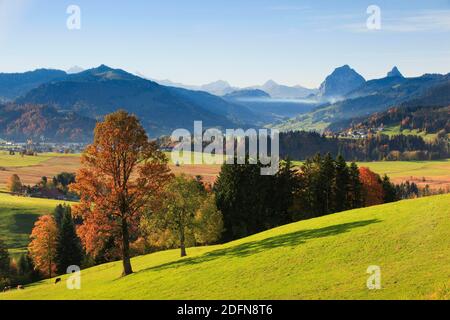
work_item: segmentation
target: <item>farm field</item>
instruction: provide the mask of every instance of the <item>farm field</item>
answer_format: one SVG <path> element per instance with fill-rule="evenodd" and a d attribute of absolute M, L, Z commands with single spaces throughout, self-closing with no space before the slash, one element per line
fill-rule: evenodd
<path fill-rule="evenodd" d="M 409 161 L 373 162 L 361 162 L 357 164 L 361 167 L 368 167 L 375 172 L 381 175 L 387 174 L 394 182 L 399 183 L 406 181 L 414 182 L 420 186 L 431 185 L 429 186 L 436 189 L 440 188 L 444 189 L 450 187 L 450 159 L 437 161 Z"/>
<path fill-rule="evenodd" d="M 132 262 L 136 273 L 121 279 L 121 262 L 116 262 L 102 265 L 82 271 L 81 290 L 67 291 L 65 284 L 54 286 L 54 280 L 48 280 L 28 286 L 23 290 L 0 294 L 0 299 L 209 299 L 450 299 L 450 195 L 441 195 L 345 212 L 287 225 L 223 245 L 187 249 L 189 257 L 179 258 L 179 250 L 166 251 L 134 258 Z M 368 290 L 366 284 L 368 277 L 367 268 L 374 265 L 381 268 L 381 290 Z"/>
<path fill-rule="evenodd" d="M 29 157 L 11 156 L 4 154 L 0 154 L 0 190 L 4 190 L 8 178 L 13 174 L 18 174 L 24 184 L 28 184 L 32 185 L 40 181 L 42 176 L 51 177 L 63 171 L 74 172 L 79 168 L 80 162 L 80 155 L 43 154 L 37 157 Z M 358 165 L 368 167 L 375 172 L 381 175 L 387 174 L 394 182 L 399 183 L 407 181 L 414 182 L 421 186 L 429 185 L 435 189 L 450 187 L 450 159 L 437 161 L 394 161 L 372 162 L 359 162 Z M 220 164 L 203 165 L 187 164 L 182 163 L 178 166 L 171 159 L 170 153 L 166 153 L 169 160 L 169 164 L 172 170 L 175 174 L 184 173 L 194 176 L 201 175 L 206 182 L 213 183 L 219 173 L 221 168 Z M 293 163 L 300 166 L 301 162 L 297 161 Z M 206 159 L 211 160 L 210 156 Z"/>
<path fill-rule="evenodd" d="M 8 248 L 19 249 L 27 246 L 29 241 L 29 236 L 36 220 L 41 215 L 51 213 L 57 205 L 64 202 L 54 200 L 29 198 L 13 196 L 4 193 L 0 193 L 0 236 L 7 244 Z"/>

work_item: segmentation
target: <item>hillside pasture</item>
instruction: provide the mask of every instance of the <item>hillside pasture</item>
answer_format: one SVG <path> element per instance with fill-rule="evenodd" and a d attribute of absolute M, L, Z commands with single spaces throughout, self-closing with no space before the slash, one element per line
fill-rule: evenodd
<path fill-rule="evenodd" d="M 179 250 L 171 250 L 133 258 L 132 263 L 135 271 L 133 275 L 121 278 L 121 262 L 110 263 L 81 271 L 81 290 L 67 290 L 64 276 L 62 285 L 54 286 L 54 280 L 47 280 L 28 286 L 23 290 L 0 294 L 0 299 L 43 299 L 58 300 L 105 299 L 261 299 L 450 299 L 450 194 L 406 201 L 344 212 L 284 226 L 223 245 L 188 249 L 188 257 L 179 259 Z M 369 291 L 367 284 L 370 275 L 366 272 L 370 266 L 379 266 L 381 273 L 381 289 Z"/>
<path fill-rule="evenodd" d="M 29 242 L 29 236 L 36 220 L 41 215 L 52 213 L 55 207 L 63 202 L 61 201 L 13 196 L 5 193 L 0 193 L 0 238 L 5 241 L 8 248 L 15 249 L 25 248 Z"/>

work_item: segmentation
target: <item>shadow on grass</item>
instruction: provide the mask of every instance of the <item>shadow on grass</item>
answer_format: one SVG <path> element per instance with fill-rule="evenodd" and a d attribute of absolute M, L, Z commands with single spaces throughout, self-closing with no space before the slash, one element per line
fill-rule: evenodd
<path fill-rule="evenodd" d="M 189 265 L 193 265 L 209 261 L 223 257 L 244 257 L 257 254 L 264 251 L 279 247 L 293 247 L 306 242 L 307 240 L 332 236 L 348 232 L 353 229 L 366 226 L 372 224 L 381 222 L 381 220 L 375 219 L 368 220 L 342 224 L 325 227 L 317 229 L 303 230 L 252 242 L 249 242 L 228 248 L 216 250 L 196 257 L 183 259 L 142 270 L 145 271 L 157 271 Z"/>

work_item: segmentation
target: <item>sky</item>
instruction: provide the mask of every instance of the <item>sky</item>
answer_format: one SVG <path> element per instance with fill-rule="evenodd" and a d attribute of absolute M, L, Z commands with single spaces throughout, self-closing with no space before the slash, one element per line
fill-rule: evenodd
<path fill-rule="evenodd" d="M 406 0 L 387 1 L 375 0 L 308 1 L 292 0 L 126 0 L 57 0 L 0 0 L 0 72 L 20 72 L 41 68 L 53 68 L 66 70 L 76 65 L 86 69 L 104 64 L 156 79 L 164 79 L 192 85 L 199 85 L 222 79 L 234 86 L 244 87 L 261 84 L 270 79 L 283 84 L 316 87 L 337 67 L 348 64 L 367 79 L 382 78 L 395 64 L 405 76 L 417 76 L 427 73 L 450 73 L 450 0 L 430 0 L 426 1 Z M 71 4 L 80 7 L 80 29 L 71 30 L 66 26 L 71 14 L 66 11 Z M 373 14 L 366 11 L 371 4 L 380 8 L 380 29 L 369 29 L 366 22 Z"/>

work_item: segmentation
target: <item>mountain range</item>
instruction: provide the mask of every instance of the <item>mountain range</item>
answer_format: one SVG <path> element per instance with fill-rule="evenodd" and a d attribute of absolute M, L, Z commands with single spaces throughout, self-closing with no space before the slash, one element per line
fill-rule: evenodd
<path fill-rule="evenodd" d="M 219 80 L 211 83 L 199 86 L 187 85 L 170 81 L 171 80 L 152 80 L 162 85 L 182 88 L 190 90 L 205 91 L 212 94 L 220 96 L 224 96 L 233 92 L 240 91 L 246 91 L 255 89 L 264 91 L 273 98 L 282 99 L 294 99 L 305 98 L 318 92 L 318 89 L 309 89 L 299 85 L 295 86 L 288 86 L 279 84 L 272 80 L 268 81 L 262 85 L 258 85 L 242 88 L 232 86 L 227 82 L 223 80 Z"/>
<path fill-rule="evenodd" d="M 403 77 L 398 69 L 394 68 L 386 77 L 379 79 L 361 82 L 361 78 L 353 83 L 362 82 L 358 87 L 351 89 L 347 86 L 349 82 L 346 83 L 346 89 L 341 91 L 342 95 L 335 101 L 331 100 L 318 106 L 308 113 L 296 116 L 282 123 L 273 126 L 281 130 L 309 130 L 322 131 L 327 130 L 338 131 L 347 127 L 356 119 L 361 120 L 361 118 L 367 117 L 376 112 L 384 111 L 391 107 L 400 106 L 445 106 L 450 104 L 450 74 L 443 75 L 439 74 L 426 74 L 419 77 L 407 78 Z M 345 68 L 351 76 L 352 79 L 357 79 L 351 70 Z M 339 77 L 342 77 L 342 68 Z"/>
<path fill-rule="evenodd" d="M 172 85 L 164 85 L 121 70 L 102 65 L 85 71 L 78 67 L 66 72 L 58 70 L 42 69 L 24 73 L 0 74 L 0 138 L 6 139 L 23 140 L 30 137 L 50 140 L 87 141 L 92 138 L 92 129 L 103 116 L 119 109 L 124 109 L 137 115 L 151 137 L 170 134 L 174 129 L 183 128 L 191 130 L 194 121 L 203 121 L 204 127 L 239 128 L 268 126 L 286 130 L 325 130 L 345 128 L 353 121 L 398 105 L 442 106 L 450 103 L 450 75 L 426 74 L 420 77 L 405 78 L 395 66 L 384 78 L 367 81 L 348 65 L 337 68 L 327 77 L 318 90 L 283 86 L 271 81 L 262 86 L 242 89 L 231 87 L 228 83 L 221 81 L 205 86 L 203 90 L 188 89 Z M 210 94 L 207 90 L 221 94 Z"/>

